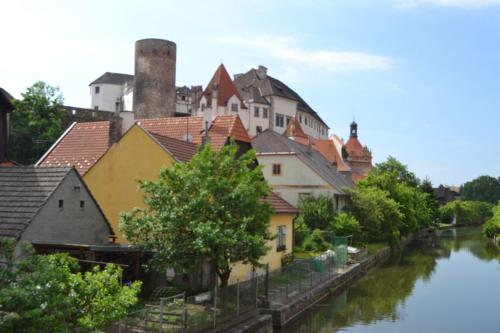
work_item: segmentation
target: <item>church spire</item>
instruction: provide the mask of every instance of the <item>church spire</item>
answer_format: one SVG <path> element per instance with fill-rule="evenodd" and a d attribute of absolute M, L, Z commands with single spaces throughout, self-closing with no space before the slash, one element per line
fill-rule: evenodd
<path fill-rule="evenodd" d="M 350 137 L 355 138 L 359 137 L 358 136 L 357 132 L 358 128 L 358 127 L 357 123 L 353 120 L 353 121 L 350 126 Z"/>

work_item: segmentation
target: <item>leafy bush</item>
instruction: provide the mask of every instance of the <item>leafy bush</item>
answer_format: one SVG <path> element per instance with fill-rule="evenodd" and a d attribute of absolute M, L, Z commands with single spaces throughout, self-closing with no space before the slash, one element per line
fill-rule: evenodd
<path fill-rule="evenodd" d="M 315 229 L 309 237 L 305 240 L 303 244 L 303 248 L 305 251 L 312 252 L 321 252 L 326 251 L 329 247 L 328 241 L 327 243 L 324 238 L 323 233 L 320 229 Z"/>
<path fill-rule="evenodd" d="M 495 237 L 496 235 L 500 234 L 500 204 L 493 208 L 493 215 L 483 226 L 483 234 L 487 237 L 491 239 Z"/>
<path fill-rule="evenodd" d="M 362 229 L 360 225 L 358 220 L 352 215 L 346 212 L 342 212 L 334 218 L 330 225 L 330 229 L 332 233 L 336 236 L 347 236 L 352 235 L 355 240 L 361 235 Z"/>
<path fill-rule="evenodd" d="M 308 196 L 300 200 L 298 206 L 299 214 L 297 218 L 297 223 L 304 223 L 311 230 L 317 229 L 326 230 L 336 214 L 332 197 L 323 195 L 317 196 L 319 197 Z"/>
<path fill-rule="evenodd" d="M 295 245 L 297 246 L 301 246 L 304 242 L 311 232 L 307 225 L 303 222 L 299 221 L 294 224 L 294 233 Z"/>
<path fill-rule="evenodd" d="M 492 216 L 492 211 L 493 205 L 489 203 L 477 201 L 461 201 L 457 200 L 449 203 L 444 206 L 440 208 L 440 215 L 443 223 L 451 223 L 455 216 L 457 224 L 465 225 L 470 224 L 482 224 L 488 219 Z"/>

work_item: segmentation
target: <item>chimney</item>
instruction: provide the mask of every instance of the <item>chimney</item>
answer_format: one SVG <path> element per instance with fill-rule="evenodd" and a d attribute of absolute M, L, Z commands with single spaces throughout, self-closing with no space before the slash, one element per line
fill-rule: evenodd
<path fill-rule="evenodd" d="M 115 112 L 109 121 L 110 121 L 109 132 L 109 146 L 110 146 L 119 141 L 121 137 L 122 131 L 122 119 L 119 115 L 119 112 Z"/>
<path fill-rule="evenodd" d="M 7 159 L 9 128 L 8 122 L 9 116 L 8 114 L 14 109 L 12 102 L 13 99 L 11 95 L 1 88 L 0 89 L 0 162 L 1 162 Z"/>
<path fill-rule="evenodd" d="M 258 78 L 261 79 L 265 79 L 267 76 L 267 68 L 265 66 L 259 65 L 257 70 L 256 70 Z"/>
<path fill-rule="evenodd" d="M 207 121 L 205 121 L 205 127 L 203 131 L 202 140 L 202 144 L 206 144 L 210 142 L 210 139 L 208 133 L 209 126 L 209 122 Z"/>

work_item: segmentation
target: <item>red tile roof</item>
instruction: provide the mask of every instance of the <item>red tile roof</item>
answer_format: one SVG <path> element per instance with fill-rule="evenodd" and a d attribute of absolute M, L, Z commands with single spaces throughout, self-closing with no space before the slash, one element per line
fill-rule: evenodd
<path fill-rule="evenodd" d="M 217 98 L 218 102 L 218 106 L 227 106 L 228 101 L 234 94 L 240 100 L 242 109 L 247 107 L 243 104 L 243 100 L 232 80 L 224 65 L 222 63 L 217 69 L 206 88 L 203 94 L 206 98 L 209 105 L 212 101 L 212 90 L 214 85 L 218 85 L 218 93 Z"/>
<path fill-rule="evenodd" d="M 90 169 L 109 148 L 109 133 L 110 121 L 100 121 L 102 122 L 74 123 L 59 139 L 38 162 L 37 165 L 44 166 L 74 166 L 78 173 L 82 176 Z"/>
<path fill-rule="evenodd" d="M 355 137 L 351 136 L 348 140 L 344 146 L 347 152 L 350 156 L 362 156 L 363 152 L 363 148 L 357 137 Z"/>
<path fill-rule="evenodd" d="M 289 123 L 284 133 L 284 135 L 290 138 L 299 137 L 303 138 L 307 138 L 308 137 L 303 130 L 303 129 L 298 120 L 294 115 Z"/>
<path fill-rule="evenodd" d="M 188 162 L 197 152 L 197 148 L 195 144 L 188 142 L 183 141 L 168 137 L 153 133 L 150 133 L 163 148 L 167 150 L 177 161 L 182 162 Z"/>
<path fill-rule="evenodd" d="M 182 141 L 186 141 L 186 133 L 189 133 L 193 143 L 198 144 L 202 144 L 203 128 L 203 117 L 173 117 L 168 118 L 144 119 L 136 120 L 140 125 L 149 132 L 163 136 L 174 138 Z M 238 115 L 229 115 L 225 116 L 217 116 L 213 122 L 209 129 L 209 136 L 211 144 L 214 149 L 220 149 L 226 143 L 228 138 L 230 137 L 238 141 L 250 143 L 251 139 L 248 135 Z"/>
<path fill-rule="evenodd" d="M 272 192 L 266 197 L 264 197 L 260 200 L 263 202 L 267 202 L 274 209 L 274 213 L 276 213 L 281 214 L 279 213 L 295 214 L 298 212 L 296 208 L 282 198 L 277 194 L 273 192 Z"/>
<path fill-rule="evenodd" d="M 8 160 L 5 160 L 0 162 L 0 167 L 13 167 L 18 165 L 18 164 L 12 161 Z"/>

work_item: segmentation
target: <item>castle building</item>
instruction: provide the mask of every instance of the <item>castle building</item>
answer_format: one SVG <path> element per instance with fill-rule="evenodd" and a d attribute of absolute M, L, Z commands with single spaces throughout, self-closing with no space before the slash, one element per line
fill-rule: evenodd
<path fill-rule="evenodd" d="M 342 157 L 350 167 L 354 183 L 362 179 L 366 177 L 372 168 L 372 155 L 370 151 L 367 146 L 363 146 L 358 139 L 358 127 L 357 122 L 353 121 L 350 126 L 350 136 L 348 140 L 342 148 Z"/>

